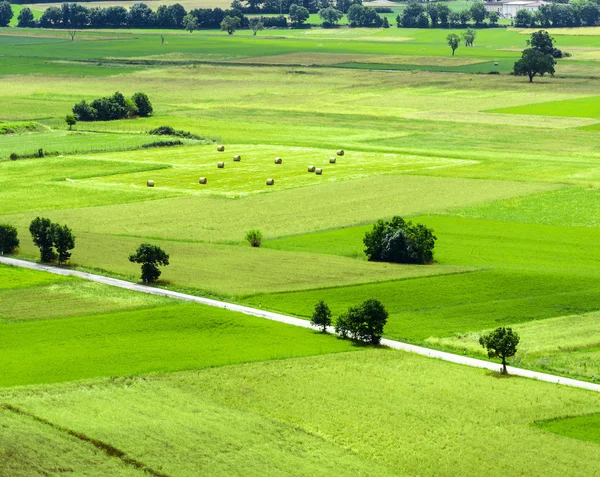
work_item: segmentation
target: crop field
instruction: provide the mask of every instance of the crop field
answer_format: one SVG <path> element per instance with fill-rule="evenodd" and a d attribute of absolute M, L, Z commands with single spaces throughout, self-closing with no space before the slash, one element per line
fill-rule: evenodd
<path fill-rule="evenodd" d="M 555 76 L 529 79 L 509 74 L 532 31 L 512 28 L 479 29 L 473 47 L 460 46 L 453 57 L 445 41 L 450 30 L 339 28 L 234 32 L 135 30 L 80 31 L 73 42 L 64 30 L 0 28 L 0 223 L 15 226 L 20 238 L 17 258 L 40 261 L 28 227 L 38 215 L 72 228 L 76 245 L 66 266 L 139 283 L 141 267 L 127 259 L 142 242 L 160 246 L 171 256 L 155 286 L 309 319 L 319 299 L 328 303 L 334 318 L 365 299 L 380 299 L 389 313 L 384 337 L 489 361 L 478 338 L 500 326 L 512 326 L 522 339 L 509 365 L 600 383 L 600 101 L 600 36 L 595 28 L 554 30 L 556 46 L 574 55 L 558 61 Z M 489 475 L 600 476 L 599 394 L 446 363 L 238 313 L 32 270 L 0 266 L 0 475 L 274 475 L 478 476 L 484 467 Z M 437 238 L 433 264 L 413 265 L 367 261 L 363 239 L 375 221 L 397 215 L 432 228 Z M 148 94 L 154 109 L 150 117 L 65 124 L 74 104 L 118 92 L 128 98 L 138 91 Z M 165 125 L 194 136 L 157 136 L 149 131 Z M 252 228 L 262 231 L 262 246 L 252 248 L 244 238 Z M 161 140 L 182 142 L 159 148 Z"/>

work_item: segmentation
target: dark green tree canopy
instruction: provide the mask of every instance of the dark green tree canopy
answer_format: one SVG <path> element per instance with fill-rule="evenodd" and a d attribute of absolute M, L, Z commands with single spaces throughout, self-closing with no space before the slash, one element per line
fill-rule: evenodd
<path fill-rule="evenodd" d="M 342 338 L 350 337 L 356 340 L 370 343 L 376 345 L 380 343 L 384 328 L 388 318 L 388 313 L 381 302 L 373 299 L 370 299 L 357 306 L 350 307 L 347 312 L 339 316 L 335 327 L 337 332 Z"/>
<path fill-rule="evenodd" d="M 17 27 L 24 28 L 34 26 L 35 23 L 33 13 L 29 7 L 24 7 L 20 12 L 18 16 L 18 20 Z"/>
<path fill-rule="evenodd" d="M 235 32 L 237 28 L 239 28 L 241 23 L 240 19 L 236 16 L 226 16 L 222 21 L 220 25 L 222 31 L 227 31 L 228 34 L 231 35 Z"/>
<path fill-rule="evenodd" d="M 52 223 L 50 219 L 46 218 L 36 217 L 31 223 L 29 227 L 33 242 L 40 250 L 40 257 L 42 262 L 51 262 L 55 260 L 56 254 L 53 247 L 54 245 L 54 237 Z"/>
<path fill-rule="evenodd" d="M 17 229 L 13 226 L 6 224 L 0 224 L 0 255 L 10 254 L 14 253 L 18 248 L 20 244 L 18 237 Z"/>
<path fill-rule="evenodd" d="M 0 4 L 0 27 L 7 27 L 12 19 L 14 15 L 11 5 L 8 1 L 2 1 Z"/>
<path fill-rule="evenodd" d="M 460 38 L 457 34 L 451 33 L 453 34 L 449 34 L 446 38 L 447 43 L 450 47 L 452 51 L 452 56 L 454 56 L 455 52 L 455 51 L 458 47 L 460 43 Z"/>
<path fill-rule="evenodd" d="M 135 252 L 128 257 L 130 262 L 142 264 L 142 273 L 141 277 L 144 282 L 149 283 L 155 282 L 160 276 L 162 272 L 158 269 L 158 265 L 165 266 L 169 265 L 169 255 L 163 250 L 160 247 L 146 243 L 142 243 Z"/>
<path fill-rule="evenodd" d="M 543 76 L 547 73 L 552 75 L 556 72 L 554 68 L 556 61 L 551 55 L 543 53 L 541 51 L 531 48 L 523 50 L 522 57 L 514 65 L 513 74 L 517 76 L 528 76 L 531 83 L 536 75 Z"/>
<path fill-rule="evenodd" d="M 321 329 L 324 334 L 327 330 L 327 327 L 331 325 L 331 311 L 327 304 L 321 299 L 315 306 L 313 314 L 311 319 L 311 323 L 313 326 L 321 328 Z"/>
<path fill-rule="evenodd" d="M 56 249 L 59 264 L 63 264 L 70 259 L 71 255 L 70 251 L 75 247 L 75 238 L 71 230 L 68 226 L 64 225 L 52 224 L 53 244 Z"/>
<path fill-rule="evenodd" d="M 507 364 L 506 360 L 516 354 L 518 344 L 520 340 L 519 335 L 510 328 L 500 327 L 487 335 L 481 336 L 479 342 L 487 351 L 489 358 L 501 358 L 502 362 L 502 373 L 507 375 Z"/>

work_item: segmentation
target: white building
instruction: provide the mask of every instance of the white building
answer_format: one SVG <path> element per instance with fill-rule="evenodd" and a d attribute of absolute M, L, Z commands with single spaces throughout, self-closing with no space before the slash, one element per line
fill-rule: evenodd
<path fill-rule="evenodd" d="M 485 7 L 488 12 L 494 11 L 504 18 L 514 18 L 519 10 L 525 9 L 533 13 L 538 10 L 540 6 L 545 5 L 550 3 L 540 0 L 535 1 L 521 0 L 516 0 L 514 1 L 505 1 L 489 2 L 485 3 Z"/>

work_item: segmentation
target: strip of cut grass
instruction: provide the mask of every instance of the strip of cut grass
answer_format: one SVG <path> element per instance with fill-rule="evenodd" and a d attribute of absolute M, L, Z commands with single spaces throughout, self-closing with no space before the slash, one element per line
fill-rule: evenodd
<path fill-rule="evenodd" d="M 540 428 L 562 436 L 600 444 L 600 412 L 594 414 L 554 419 L 548 421 L 544 421 L 536 423 Z"/>
<path fill-rule="evenodd" d="M 133 375 L 228 365 L 234 363 L 283 358 L 357 349 L 351 343 L 308 330 L 295 328 L 283 324 L 196 304 L 179 304 L 149 309 L 100 315 L 8 324 L 1 324 L 0 346 L 3 350 L 0 356 L 0 387 L 70 381 L 96 377 Z"/>
<path fill-rule="evenodd" d="M 74 279 L 68 277 L 64 277 L 56 275 L 38 272 L 35 271 L 17 267 L 11 267 L 0 264 L 0 291 L 24 289 L 37 286 L 60 283 L 68 282 Z"/>
<path fill-rule="evenodd" d="M 580 98 L 575 99 L 532 104 L 514 107 L 499 109 L 492 111 L 497 113 L 554 116 L 579 117 L 600 118 L 600 96 L 594 96 L 590 97 Z"/>
<path fill-rule="evenodd" d="M 592 476 L 600 464 L 597 444 L 573 439 L 561 439 L 530 424 L 568 414 L 579 415 L 599 412 L 600 400 L 595 393 L 518 378 L 501 379 L 489 372 L 389 350 L 367 350 L 363 352 L 254 363 L 159 376 L 3 391 L 3 400 L 56 423 L 95 437 L 126 451 L 129 455 L 171 475 L 185 475 L 210 466 L 212 475 L 264 475 L 266 467 L 274 475 L 444 475 L 479 476 L 483 466 L 490 477 L 521 474 L 532 476 Z"/>

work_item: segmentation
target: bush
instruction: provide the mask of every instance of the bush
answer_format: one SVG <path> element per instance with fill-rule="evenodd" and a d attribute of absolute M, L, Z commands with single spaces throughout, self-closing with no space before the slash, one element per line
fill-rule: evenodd
<path fill-rule="evenodd" d="M 150 129 L 149 134 L 153 135 L 166 136 L 173 136 L 186 138 L 190 139 L 201 140 L 201 137 L 186 131 L 180 130 L 176 130 L 169 126 L 161 126 L 151 130 Z"/>
<path fill-rule="evenodd" d="M 18 159 L 19 158 L 18 154 L 17 154 L 13 152 L 13 153 L 10 154 L 10 160 L 14 160 L 13 161 Z"/>
<path fill-rule="evenodd" d="M 384 261 L 398 263 L 424 264 L 433 261 L 433 251 L 437 238 L 433 234 L 433 230 L 422 224 L 413 224 L 405 221 L 400 216 L 395 216 L 389 221 L 378 220 L 371 231 L 366 233 L 364 238 L 365 252 L 369 261 Z"/>
<path fill-rule="evenodd" d="M 20 243 L 18 237 L 18 233 L 15 227 L 5 224 L 0 224 L 0 254 L 3 255 L 8 254 L 12 254 L 19 247 Z"/>
<path fill-rule="evenodd" d="M 248 241 L 251 246 L 254 247 L 260 247 L 262 242 L 263 236 L 259 229 L 254 229 L 249 231 L 248 231 L 245 237 L 246 241 Z"/>
<path fill-rule="evenodd" d="M 360 305 L 349 308 L 347 312 L 341 315 L 336 322 L 336 331 L 341 337 L 345 338 L 349 336 L 356 340 L 367 342 L 374 345 L 379 344 L 383 333 L 384 327 L 387 322 L 388 317 L 388 313 L 383 305 L 380 301 L 373 299 L 368 299 Z"/>
<path fill-rule="evenodd" d="M 266 28 L 287 28 L 288 24 L 287 23 L 287 19 L 284 15 L 280 15 L 275 17 L 261 17 L 261 20 L 265 27 Z"/>
<path fill-rule="evenodd" d="M 142 145 L 141 148 L 146 148 L 167 147 L 172 147 L 181 145 L 185 144 L 180 140 L 160 140 L 162 141 L 157 141 L 150 143 Z"/>

